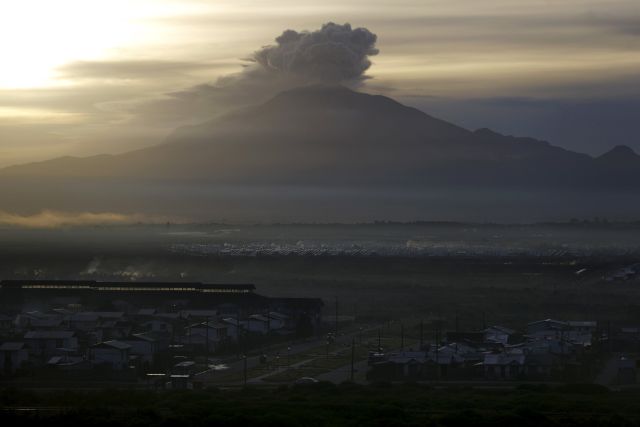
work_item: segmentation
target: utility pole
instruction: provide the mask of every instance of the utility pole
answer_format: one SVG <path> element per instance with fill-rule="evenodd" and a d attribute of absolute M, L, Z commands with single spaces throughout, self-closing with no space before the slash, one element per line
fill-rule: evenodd
<path fill-rule="evenodd" d="M 236 344 L 237 352 L 236 350 L 237 355 L 237 359 L 240 359 L 240 329 L 239 318 L 240 314 L 239 309 L 236 313 L 236 340 L 237 340 Z"/>
<path fill-rule="evenodd" d="M 351 364 L 350 381 L 353 382 L 354 380 L 355 368 L 354 363 L 355 365 L 355 337 L 352 338 L 351 359 Z"/>
<path fill-rule="evenodd" d="M 404 351 L 404 326 L 402 322 L 400 326 L 401 330 L 401 351 Z"/>
<path fill-rule="evenodd" d="M 248 371 L 247 366 L 247 356 L 248 355 L 244 354 L 244 364 L 243 371 L 244 383 L 244 387 L 248 386 L 247 385 L 247 375 Z"/>
<path fill-rule="evenodd" d="M 436 322 L 435 339 L 435 344 L 436 374 L 436 380 L 440 379 L 439 378 L 440 371 L 439 358 L 439 318 L 437 324 Z"/>
<path fill-rule="evenodd" d="M 456 340 L 455 349 L 455 353 L 459 352 L 458 351 L 458 342 L 460 338 L 459 337 L 459 316 L 457 312 L 456 313 L 455 322 Z"/>
<path fill-rule="evenodd" d="M 339 297 L 335 296 L 335 337 L 337 340 L 338 332 L 338 298 Z"/>
<path fill-rule="evenodd" d="M 424 347 L 424 323 L 422 319 L 420 321 L 420 350 L 422 351 Z"/>
<path fill-rule="evenodd" d="M 205 319 L 206 335 L 206 353 L 207 363 L 208 365 L 209 349 L 209 317 L 208 315 Z"/>
<path fill-rule="evenodd" d="M 382 351 L 381 342 L 381 330 L 379 327 L 378 332 L 378 352 L 380 352 Z"/>

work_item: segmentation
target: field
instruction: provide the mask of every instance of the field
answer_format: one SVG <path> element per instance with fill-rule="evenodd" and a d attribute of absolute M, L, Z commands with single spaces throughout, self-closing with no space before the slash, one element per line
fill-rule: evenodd
<path fill-rule="evenodd" d="M 147 426 L 189 425 L 194 426 L 401 426 L 500 426 L 504 425 L 539 426 L 640 426 L 640 409 L 636 403 L 640 397 L 637 391 L 612 392 L 598 386 L 573 385 L 557 386 L 523 386 L 508 388 L 487 388 L 480 390 L 458 387 L 438 388 L 416 385 L 398 385 L 378 384 L 363 386 L 346 383 L 338 386 L 322 383 L 311 386 L 282 387 L 263 389 L 221 390 L 157 393 L 125 391 L 39 393 L 11 390 L 0 391 L 0 421 L 4 426 L 38 422 L 44 425 Z"/>
<path fill-rule="evenodd" d="M 149 226 L 38 230 L 0 230 L 0 276 L 5 279 L 13 278 L 80 279 L 136 281 L 146 280 L 195 281 L 226 283 L 255 283 L 259 293 L 275 296 L 318 297 L 325 299 L 325 314 L 333 316 L 337 297 L 339 314 L 356 316 L 363 321 L 410 320 L 445 318 L 451 328 L 456 319 L 460 329 L 477 329 L 486 324 L 503 324 L 518 328 L 530 321 L 542 318 L 591 319 L 606 322 L 640 322 L 640 281 L 611 282 L 602 279 L 614 269 L 638 262 L 640 229 L 634 225 L 607 225 L 473 226 L 461 224 L 436 225 L 370 224 L 366 225 L 232 226 Z M 314 255 L 308 248 L 322 248 L 336 252 Z M 220 252 L 220 248 L 240 248 L 246 252 Z M 408 242 L 419 247 L 418 252 L 407 251 Z M 290 251 L 291 247 L 302 248 L 300 252 Z"/>

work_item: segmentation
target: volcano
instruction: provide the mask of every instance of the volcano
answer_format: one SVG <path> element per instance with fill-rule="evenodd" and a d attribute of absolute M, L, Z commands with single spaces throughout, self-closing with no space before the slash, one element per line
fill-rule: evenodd
<path fill-rule="evenodd" d="M 471 131 L 439 119 L 383 96 L 360 93 L 341 86 L 313 85 L 282 92 L 265 103 L 214 118 L 204 123 L 175 130 L 162 144 L 117 155 L 102 155 L 83 158 L 65 157 L 43 162 L 8 167 L 0 171 L 3 181 L 17 183 L 29 193 L 29 186 L 52 187 L 45 198 L 54 201 L 56 192 L 83 194 L 87 191 L 97 191 L 115 198 L 119 187 L 155 185 L 155 193 L 169 192 L 174 202 L 181 199 L 174 188 L 210 188 L 222 186 L 279 187 L 376 190 L 382 188 L 407 190 L 446 189 L 551 192 L 560 191 L 630 191 L 633 195 L 640 186 L 640 157 L 628 147 L 618 147 L 597 158 L 564 149 L 536 139 L 502 135 L 489 129 Z M 149 194 L 140 189 L 139 197 L 144 198 Z M 27 197 L 30 207 L 39 204 Z"/>

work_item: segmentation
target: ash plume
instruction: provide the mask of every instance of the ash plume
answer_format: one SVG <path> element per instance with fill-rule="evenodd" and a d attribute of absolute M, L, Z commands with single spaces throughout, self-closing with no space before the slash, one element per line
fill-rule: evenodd
<path fill-rule="evenodd" d="M 365 28 L 359 28 L 353 29 L 349 23 L 341 25 L 330 22 L 323 25 L 320 30 L 310 32 L 306 31 L 299 32 L 288 29 L 275 39 L 277 44 L 264 47 L 253 55 L 253 60 L 267 71 L 287 75 L 291 75 L 309 82 L 317 81 L 336 84 L 358 82 L 365 78 L 364 74 L 372 64 L 368 57 L 378 54 L 378 49 L 374 48 L 378 37 Z"/>
<path fill-rule="evenodd" d="M 313 83 L 340 84 L 354 88 L 362 85 L 369 77 L 365 74 L 371 65 L 370 57 L 379 54 L 376 46 L 377 36 L 366 28 L 353 28 L 349 23 L 339 24 L 328 22 L 315 31 L 297 31 L 288 29 L 275 39 L 275 44 L 265 46 L 253 53 L 246 61 L 244 68 L 239 72 L 222 76 L 212 83 L 203 84 L 165 94 L 161 98 L 125 103 L 111 103 L 110 108 L 129 111 L 132 122 L 136 122 L 173 127 L 200 122 L 227 111 L 263 102 L 282 91 Z"/>

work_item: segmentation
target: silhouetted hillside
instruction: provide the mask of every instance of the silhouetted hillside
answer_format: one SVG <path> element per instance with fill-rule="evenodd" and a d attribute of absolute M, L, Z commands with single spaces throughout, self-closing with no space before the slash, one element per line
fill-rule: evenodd
<path fill-rule="evenodd" d="M 144 186 L 152 183 L 158 206 L 163 206 L 162 197 L 169 195 L 172 203 L 193 206 L 194 193 L 188 203 L 183 195 L 219 186 L 279 187 L 348 189 L 361 188 L 374 192 L 382 188 L 417 191 L 438 189 L 444 191 L 455 189 L 472 192 L 476 189 L 503 192 L 502 199 L 511 200 L 507 192 L 535 191 L 539 193 L 577 190 L 582 192 L 618 190 L 633 191 L 640 186 L 640 157 L 627 147 L 618 147 L 598 158 L 566 150 L 535 139 L 501 135 L 488 129 L 480 129 L 473 132 L 436 118 L 386 97 L 355 92 L 340 86 L 315 85 L 283 92 L 265 103 L 228 114 L 198 125 L 177 129 L 163 144 L 118 155 L 103 155 L 84 158 L 65 157 L 49 161 L 5 168 L 0 175 L 27 190 L 29 206 L 39 206 L 33 198 L 40 190 L 32 185 L 50 186 L 44 197 L 55 200 L 56 188 L 64 187 L 65 198 L 82 197 L 89 192 L 99 192 L 115 199 L 121 190 L 128 194 L 129 202 L 150 196 Z M 130 188 L 137 186 L 136 195 L 131 195 Z M 583 214 L 589 211 L 568 212 L 572 215 Z M 97 194 L 89 194 L 86 199 L 96 198 Z"/>

